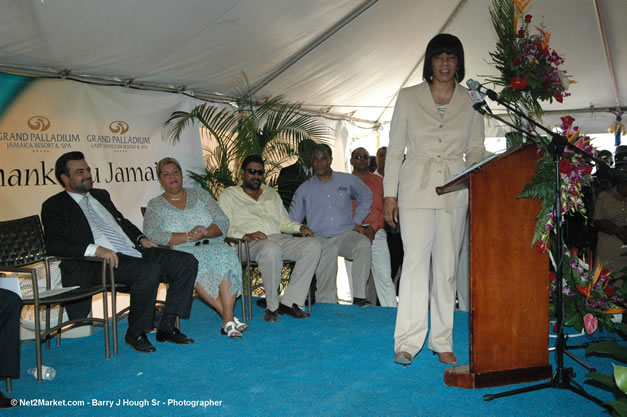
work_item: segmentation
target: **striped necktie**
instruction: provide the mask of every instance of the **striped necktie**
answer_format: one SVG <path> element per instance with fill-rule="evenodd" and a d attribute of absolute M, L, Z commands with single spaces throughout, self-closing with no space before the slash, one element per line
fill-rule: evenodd
<path fill-rule="evenodd" d="M 107 223 L 97 214 L 92 205 L 88 196 L 86 195 L 83 200 L 85 202 L 85 206 L 94 224 L 104 235 L 115 248 L 117 252 L 133 257 L 140 258 L 142 257 L 141 253 L 134 248 L 128 245 L 128 243 L 124 237 L 117 230 Z"/>

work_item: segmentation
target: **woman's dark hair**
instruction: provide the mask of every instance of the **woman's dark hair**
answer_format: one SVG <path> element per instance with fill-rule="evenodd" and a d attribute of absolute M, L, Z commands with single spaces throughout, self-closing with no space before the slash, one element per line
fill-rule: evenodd
<path fill-rule="evenodd" d="M 429 41 L 426 49 L 423 70 L 423 79 L 431 84 L 433 80 L 432 58 L 443 53 L 455 55 L 458 59 L 458 63 L 455 78 L 455 82 L 461 82 L 465 76 L 464 53 L 462 43 L 456 36 L 449 34 L 438 34 Z"/>
<path fill-rule="evenodd" d="M 247 169 L 248 164 L 251 163 L 258 163 L 262 165 L 263 166 L 265 166 L 264 161 L 259 155 L 248 155 L 243 161 L 241 167 L 241 169 Z"/>

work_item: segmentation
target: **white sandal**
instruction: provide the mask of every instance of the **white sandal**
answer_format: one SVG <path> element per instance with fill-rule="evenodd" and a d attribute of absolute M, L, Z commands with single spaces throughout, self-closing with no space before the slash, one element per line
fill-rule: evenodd
<path fill-rule="evenodd" d="M 242 336 L 241 332 L 237 329 L 236 324 L 234 321 L 230 321 L 225 324 L 223 330 L 222 328 L 223 334 L 224 334 L 231 338 L 241 338 Z"/>
<path fill-rule="evenodd" d="M 236 325 L 236 329 L 241 333 L 242 333 L 248 330 L 249 328 L 247 324 L 242 322 L 236 317 L 234 317 L 233 321 L 234 321 Z"/>

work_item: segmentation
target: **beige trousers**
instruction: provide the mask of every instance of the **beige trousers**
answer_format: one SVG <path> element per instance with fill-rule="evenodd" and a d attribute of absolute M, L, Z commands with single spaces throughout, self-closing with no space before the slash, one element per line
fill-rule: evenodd
<path fill-rule="evenodd" d="M 321 248 L 319 241 L 311 237 L 294 237 L 288 234 L 269 235 L 266 240 L 257 240 L 249 243 L 251 259 L 257 262 L 262 278 L 268 309 L 274 312 L 278 307 L 280 302 L 290 307 L 294 304 L 303 305 L 312 279 L 320 258 Z M 280 301 L 278 291 L 280 285 L 283 260 L 295 261 L 295 265 L 292 271 L 288 285 Z"/>
<path fill-rule="evenodd" d="M 399 293 L 399 300 L 395 331 L 395 352 L 405 351 L 414 356 L 422 349 L 429 325 L 429 310 L 431 328 L 428 345 L 433 352 L 453 352 L 453 344 L 452 335 L 456 285 L 455 279 L 456 265 L 464 230 L 467 207 L 454 209 L 451 214 L 442 209 L 425 209 L 399 208 L 399 217 L 405 256 L 403 262 Z M 432 274 L 430 291 L 430 265 Z"/>
<path fill-rule="evenodd" d="M 322 247 L 322 251 L 316 273 L 316 301 L 326 303 L 337 303 L 337 257 L 341 256 L 353 261 L 351 287 L 352 298 L 366 298 L 366 284 L 370 271 L 372 259 L 371 242 L 366 236 L 355 231 L 350 230 L 330 238 L 316 236 Z"/>

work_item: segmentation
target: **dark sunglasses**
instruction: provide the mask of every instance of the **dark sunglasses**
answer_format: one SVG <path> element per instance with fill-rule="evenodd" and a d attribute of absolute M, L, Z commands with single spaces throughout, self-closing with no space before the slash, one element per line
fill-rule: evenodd
<path fill-rule="evenodd" d="M 265 174 L 265 170 L 263 169 L 258 170 L 256 169 L 246 169 L 247 172 L 252 175 L 257 175 L 255 174 L 262 176 Z"/>
<path fill-rule="evenodd" d="M 366 155 L 362 154 L 356 154 L 354 157 L 355 159 L 360 160 L 365 159 L 369 159 L 369 155 L 365 154 Z"/>

